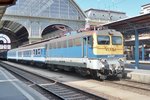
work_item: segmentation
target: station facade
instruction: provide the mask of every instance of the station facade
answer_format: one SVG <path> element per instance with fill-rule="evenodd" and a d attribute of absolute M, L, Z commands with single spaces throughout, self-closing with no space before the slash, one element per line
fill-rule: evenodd
<path fill-rule="evenodd" d="M 150 3 L 146 4 L 141 6 L 141 10 L 140 14 L 145 14 L 150 13 Z"/>
<path fill-rule="evenodd" d="M 86 24 L 88 24 L 92 27 L 93 26 L 98 26 L 111 22 L 126 18 L 126 16 L 127 18 L 126 13 L 117 11 L 107 10 L 95 9 L 91 8 L 87 10 L 86 9 L 85 13 L 87 17 L 86 20 Z"/>

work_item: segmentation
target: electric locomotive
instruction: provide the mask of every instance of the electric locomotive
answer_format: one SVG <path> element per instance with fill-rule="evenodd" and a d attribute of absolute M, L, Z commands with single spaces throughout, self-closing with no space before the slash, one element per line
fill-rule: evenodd
<path fill-rule="evenodd" d="M 108 30 L 87 31 L 85 32 L 70 32 L 65 35 L 67 36 L 58 37 L 60 38 L 55 38 L 31 44 L 12 50 L 8 51 L 8 59 L 15 59 L 19 61 L 26 61 L 34 63 L 40 63 L 41 65 L 45 65 L 45 64 L 50 68 L 55 70 L 58 69 L 62 69 L 67 71 L 74 70 L 79 73 L 83 75 L 92 75 L 94 78 L 105 79 L 109 76 L 120 77 L 124 72 L 124 62 L 125 60 L 123 52 L 124 53 L 123 37 L 121 33 L 117 31 L 108 29 Z"/>
<path fill-rule="evenodd" d="M 124 56 L 123 54 L 124 50 L 123 41 L 123 37 L 121 33 L 113 30 L 102 30 L 98 31 L 89 31 L 85 32 L 77 33 L 76 32 L 61 38 L 50 41 L 47 44 L 47 54 L 46 61 L 48 64 L 59 65 L 54 67 L 56 68 L 69 70 L 74 69 L 81 74 L 85 75 L 90 74 L 94 77 L 99 78 L 105 79 L 108 76 L 121 76 L 124 70 Z"/>

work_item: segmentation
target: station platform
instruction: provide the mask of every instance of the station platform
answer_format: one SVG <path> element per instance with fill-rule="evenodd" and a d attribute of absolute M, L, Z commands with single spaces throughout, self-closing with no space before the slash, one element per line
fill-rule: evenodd
<path fill-rule="evenodd" d="M 125 70 L 127 74 L 128 79 L 129 78 L 133 81 L 144 83 L 150 84 L 150 70 L 134 69 L 132 69 L 126 68 Z"/>
<path fill-rule="evenodd" d="M 150 61 L 139 61 L 139 64 L 149 64 L 150 66 Z M 127 60 L 126 63 L 135 63 L 135 60 Z"/>
<path fill-rule="evenodd" d="M 48 100 L 48 99 L 44 97 L 44 96 L 37 92 L 33 89 L 29 87 L 22 82 L 17 79 L 11 74 L 6 70 L 4 68 L 0 67 L 0 100 Z"/>
<path fill-rule="evenodd" d="M 126 63 L 125 67 L 126 66 L 125 70 L 126 70 L 127 77 L 134 81 L 144 83 L 150 84 L 150 61 L 139 61 L 139 68 L 137 69 L 135 69 L 135 60 L 127 60 Z"/>

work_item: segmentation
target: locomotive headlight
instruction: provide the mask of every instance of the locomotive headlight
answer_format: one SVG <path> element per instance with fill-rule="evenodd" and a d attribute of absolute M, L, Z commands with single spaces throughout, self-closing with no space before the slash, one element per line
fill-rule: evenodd
<path fill-rule="evenodd" d="M 124 59 L 123 58 L 119 58 L 118 61 L 120 62 L 124 62 Z"/>
<path fill-rule="evenodd" d="M 118 61 L 120 64 L 120 66 L 124 66 L 124 61 L 126 61 L 122 58 L 119 58 Z"/>
<path fill-rule="evenodd" d="M 105 59 L 101 59 L 101 63 L 102 61 L 104 63 L 108 61 Z"/>

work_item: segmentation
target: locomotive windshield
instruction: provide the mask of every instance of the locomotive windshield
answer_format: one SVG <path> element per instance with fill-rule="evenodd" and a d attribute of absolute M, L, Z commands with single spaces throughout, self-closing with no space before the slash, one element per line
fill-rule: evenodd
<path fill-rule="evenodd" d="M 115 45 L 121 45 L 122 43 L 122 37 L 120 36 L 112 36 L 112 44 Z"/>
<path fill-rule="evenodd" d="M 100 45 L 106 45 L 110 44 L 110 37 L 108 36 L 98 36 L 97 38 L 99 46 Z"/>

